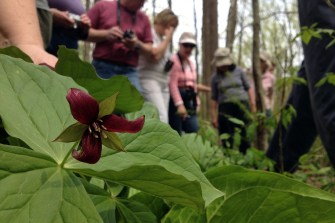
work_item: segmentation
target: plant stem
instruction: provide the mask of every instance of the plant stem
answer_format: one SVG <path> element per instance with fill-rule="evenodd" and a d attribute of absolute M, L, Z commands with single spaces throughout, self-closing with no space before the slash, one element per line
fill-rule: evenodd
<path fill-rule="evenodd" d="M 72 152 L 78 145 L 80 141 L 76 141 L 78 142 L 75 142 L 64 158 L 61 164 L 59 165 L 62 166 L 63 166 L 70 155 L 71 153 L 72 155 Z"/>

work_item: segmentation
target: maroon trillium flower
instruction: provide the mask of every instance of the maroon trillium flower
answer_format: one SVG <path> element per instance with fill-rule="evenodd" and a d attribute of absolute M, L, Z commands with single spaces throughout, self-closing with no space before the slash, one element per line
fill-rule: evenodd
<path fill-rule="evenodd" d="M 72 142 L 81 140 L 79 145 L 80 149 L 79 151 L 75 150 L 72 151 L 72 156 L 76 159 L 83 162 L 94 164 L 99 160 L 101 156 L 102 144 L 109 148 L 110 148 L 120 151 L 124 151 L 123 146 L 119 138 L 114 132 L 120 132 L 135 133 L 141 130 L 144 124 L 145 117 L 143 116 L 133 121 L 130 121 L 111 113 L 114 111 L 117 93 L 99 103 L 90 95 L 83 91 L 72 87 L 68 92 L 66 97 L 69 103 L 72 115 L 78 122 L 70 126 L 61 133 L 54 141 L 63 142 Z"/>

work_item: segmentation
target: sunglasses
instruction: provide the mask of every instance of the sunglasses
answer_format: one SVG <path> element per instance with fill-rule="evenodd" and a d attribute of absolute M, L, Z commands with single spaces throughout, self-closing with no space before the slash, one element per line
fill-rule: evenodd
<path fill-rule="evenodd" d="M 190 48 L 192 49 L 196 46 L 194 44 L 188 43 L 183 43 L 182 46 L 186 48 Z"/>

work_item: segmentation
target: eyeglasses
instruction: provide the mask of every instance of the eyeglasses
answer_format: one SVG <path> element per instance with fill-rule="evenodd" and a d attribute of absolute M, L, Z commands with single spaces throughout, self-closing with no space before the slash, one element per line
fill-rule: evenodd
<path fill-rule="evenodd" d="M 190 48 L 192 49 L 196 46 L 194 44 L 188 43 L 182 43 L 182 46 L 186 48 Z"/>

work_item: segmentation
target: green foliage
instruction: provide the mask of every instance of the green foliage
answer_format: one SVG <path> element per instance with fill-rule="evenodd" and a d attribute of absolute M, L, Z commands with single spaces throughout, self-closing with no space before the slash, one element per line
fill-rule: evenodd
<path fill-rule="evenodd" d="M 234 149 L 223 149 L 216 145 L 218 141 L 217 133 L 207 125 L 208 131 L 202 131 L 202 135 L 186 134 L 181 137 L 167 125 L 158 120 L 157 109 L 150 103 L 143 103 L 143 99 L 124 77 L 116 77 L 107 81 L 110 87 L 105 89 L 105 84 L 92 73 L 93 69 L 89 64 L 84 64 L 70 51 L 62 49 L 60 61 L 56 69 L 64 75 L 58 74 L 45 67 L 37 66 L 19 59 L 0 54 L 0 114 L 2 127 L 11 138 L 5 143 L 11 142 L 18 146 L 0 144 L 0 200 L 0 222 L 95 222 L 135 222 L 140 223 L 163 222 L 240 222 L 331 222 L 335 217 L 335 196 L 280 175 L 262 171 L 253 171 L 229 165 L 238 164 L 249 168 L 264 169 L 271 169 L 272 163 L 265 157 L 264 152 L 250 148 L 245 156 Z M 113 100 L 112 106 L 120 111 L 130 111 L 125 116 L 131 120 L 143 115 L 147 118 L 141 131 L 135 134 L 118 134 L 127 152 L 117 152 L 103 147 L 102 156 L 98 163 L 93 165 L 79 162 L 69 156 L 75 144 L 69 143 L 51 142 L 63 129 L 75 122 L 71 115 L 68 103 L 65 98 L 67 90 L 72 87 L 85 89 L 102 100 L 118 92 L 115 105 Z M 101 110 L 108 112 L 112 108 L 108 106 Z M 20 51 L 15 51 L 16 57 L 20 57 Z"/>
<path fill-rule="evenodd" d="M 291 123 L 292 119 L 292 118 L 296 117 L 297 114 L 296 111 L 292 105 L 288 105 L 282 109 L 281 121 L 284 127 L 287 128 L 290 123 Z"/>
<path fill-rule="evenodd" d="M 325 84 L 328 83 L 328 84 L 335 85 L 335 73 L 328 73 L 314 85 L 316 86 L 314 87 L 320 87 Z"/>
<path fill-rule="evenodd" d="M 144 100 L 140 93 L 136 89 L 133 85 L 129 84 L 128 78 L 125 76 L 121 76 L 113 77 L 107 80 L 104 80 L 98 77 L 95 71 L 93 66 L 87 62 L 81 61 L 78 56 L 76 50 L 69 50 L 64 47 L 60 47 L 60 49 L 58 52 L 59 60 L 56 66 L 56 72 L 62 75 L 73 78 L 76 83 L 88 90 L 89 93 L 98 100 L 100 101 L 118 92 L 119 92 L 118 99 L 116 103 L 115 112 L 122 113 L 134 112 L 141 109 Z"/>
<path fill-rule="evenodd" d="M 169 127 L 148 115 L 143 130 L 137 134 L 119 134 L 127 151 L 126 153 L 115 153 L 103 150 L 103 156 L 97 164 L 93 165 L 81 163 L 67 156 L 72 149 L 72 144 L 51 142 L 65 127 L 75 122 L 70 113 L 69 107 L 65 98 L 67 90 L 72 87 L 81 88 L 69 77 L 61 76 L 49 69 L 6 56 L 0 54 L 0 100 L 2 104 L 0 108 L 0 113 L 5 130 L 12 136 L 19 138 L 25 142 L 32 150 L 20 147 L 0 146 L 0 157 L 5 160 L 1 164 L 1 188 L 0 195 L 3 199 L 0 208 L 0 222 L 102 222 L 103 214 L 114 215 L 119 219 L 125 218 L 131 212 L 132 219 L 142 219 L 134 222 L 146 222 L 145 217 L 139 218 L 137 212 L 141 212 L 145 208 L 135 202 L 121 202 L 116 212 L 112 207 L 102 214 L 98 205 L 86 192 L 78 176 L 98 178 L 133 187 L 164 199 L 168 201 L 202 209 L 223 194 L 210 184 L 186 149 L 178 134 Z M 119 84 L 118 88 L 131 89 L 129 81 L 124 82 L 122 77 L 115 77 L 114 81 Z M 133 109 L 133 107 L 121 106 L 128 103 L 123 102 L 119 104 L 121 110 Z M 120 92 L 120 100 L 126 100 L 121 94 L 132 96 L 127 92 Z"/>
<path fill-rule="evenodd" d="M 335 196 L 323 191 L 319 191 L 314 188 L 302 183 L 275 173 L 265 172 L 261 171 L 247 170 L 237 166 L 222 166 L 222 167 L 211 169 L 205 174 L 208 178 L 216 187 L 225 192 L 225 196 L 217 199 L 206 209 L 206 213 L 198 213 L 187 207 L 174 206 L 166 216 L 163 222 L 184 222 L 203 223 L 240 222 L 276 222 L 280 223 L 285 222 L 333 222 L 335 215 Z M 320 207 L 324 212 L 317 211 Z"/>

